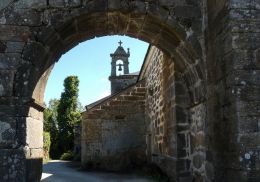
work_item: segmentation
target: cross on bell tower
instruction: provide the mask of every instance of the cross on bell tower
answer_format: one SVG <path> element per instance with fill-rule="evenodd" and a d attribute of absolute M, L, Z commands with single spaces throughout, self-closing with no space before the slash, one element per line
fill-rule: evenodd
<path fill-rule="evenodd" d="M 120 47 L 122 45 L 122 41 L 121 40 L 118 42 Z"/>
<path fill-rule="evenodd" d="M 129 70 L 129 64 L 130 50 L 128 47 L 127 52 L 126 52 L 122 46 L 123 42 L 120 40 L 118 43 L 119 45 L 114 53 L 110 54 L 112 60 L 111 63 L 111 74 L 109 78 L 109 79 L 111 82 L 111 93 L 114 93 L 119 91 L 125 88 L 125 83 L 128 83 L 127 78 L 128 80 Z M 123 71 L 123 74 L 121 75 L 116 74 L 120 71 Z"/>
<path fill-rule="evenodd" d="M 123 74 L 129 74 L 129 63 L 128 59 L 130 55 L 130 51 L 128 47 L 127 51 L 128 49 L 127 53 L 122 46 L 123 42 L 121 40 L 117 43 L 119 43 L 119 45 L 115 52 L 112 54 L 110 54 L 111 58 L 112 58 L 111 67 L 111 76 L 116 76 L 117 70 L 117 65 L 121 71 L 123 66 Z M 120 59 L 123 63 L 124 64 L 117 64 L 117 63 Z"/>

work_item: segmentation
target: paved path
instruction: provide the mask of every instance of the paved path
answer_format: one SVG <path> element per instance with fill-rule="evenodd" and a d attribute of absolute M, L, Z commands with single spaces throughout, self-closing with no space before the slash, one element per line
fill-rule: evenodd
<path fill-rule="evenodd" d="M 42 182 L 154 182 L 154 181 L 133 175 L 125 175 L 110 173 L 93 172 L 81 171 L 77 168 L 73 167 L 70 166 L 68 162 L 57 160 L 53 160 L 48 163 L 43 165 L 43 167 Z"/>

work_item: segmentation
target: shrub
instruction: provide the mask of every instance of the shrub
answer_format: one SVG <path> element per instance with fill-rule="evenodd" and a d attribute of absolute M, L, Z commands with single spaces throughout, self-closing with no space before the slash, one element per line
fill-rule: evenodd
<path fill-rule="evenodd" d="M 51 143 L 50 134 L 49 132 L 44 132 L 43 135 L 43 145 L 44 155 L 44 159 L 49 159 L 49 155 L 50 147 Z"/>
<path fill-rule="evenodd" d="M 68 151 L 64 153 L 63 153 L 60 158 L 62 160 L 72 160 L 74 156 L 73 152 L 72 151 Z"/>

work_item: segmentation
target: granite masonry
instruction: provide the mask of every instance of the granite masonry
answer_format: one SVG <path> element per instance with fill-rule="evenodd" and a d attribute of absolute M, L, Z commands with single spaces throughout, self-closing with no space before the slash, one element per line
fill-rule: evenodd
<path fill-rule="evenodd" d="M 1 0 L 0 5 L 0 181 L 7 182 L 29 182 L 40 181 L 42 164 L 42 123 L 43 99 L 46 82 L 55 62 L 65 53 L 79 43 L 93 38 L 108 35 L 127 35 L 145 41 L 158 48 L 158 62 L 147 65 L 147 75 L 145 84 L 144 109 L 144 126 L 147 126 L 146 142 L 146 159 L 153 162 L 172 175 L 172 179 L 178 181 L 218 181 L 222 182 L 253 181 L 260 181 L 260 64 L 259 59 L 260 35 L 260 0 L 222 0 L 216 1 L 200 0 L 80 0 Z M 121 129 L 133 129 L 134 125 L 129 125 L 123 121 L 122 116 Z M 140 126 L 140 131 L 132 134 L 138 136 L 143 131 Z M 110 127 L 118 125 L 112 121 Z M 113 146 L 107 146 L 111 151 Z M 143 139 L 137 137 L 143 143 Z"/>

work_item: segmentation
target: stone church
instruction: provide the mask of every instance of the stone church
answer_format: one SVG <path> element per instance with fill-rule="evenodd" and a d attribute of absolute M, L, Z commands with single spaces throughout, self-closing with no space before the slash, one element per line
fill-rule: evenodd
<path fill-rule="evenodd" d="M 81 153 L 82 165 L 88 168 L 105 169 L 105 170 L 120 171 L 130 169 L 151 163 L 156 164 L 174 181 L 175 175 L 171 169 L 176 168 L 176 157 L 177 153 L 176 140 L 176 129 L 175 108 L 176 103 L 174 99 L 176 93 L 175 89 L 175 73 L 170 71 L 174 69 L 174 65 L 160 50 L 151 45 L 148 50 L 140 72 L 129 74 L 129 59 L 130 55 L 129 48 L 127 53 L 122 46 L 121 40 L 117 49 L 111 56 L 111 74 L 109 77 L 111 84 L 111 95 L 86 106 L 86 111 L 82 113 L 82 124 Z M 183 130 L 180 132 L 187 133 L 183 136 L 183 140 L 188 143 L 179 152 L 183 152 L 186 156 L 190 149 L 188 135 L 187 131 Z M 183 171 L 186 172 L 190 166 L 183 165 Z M 177 93 L 185 96 L 184 88 Z M 122 75 L 117 74 L 117 72 L 124 70 Z M 171 83 L 168 87 L 166 83 Z M 168 80 L 163 81 L 164 77 Z M 121 61 L 124 63 L 117 63 Z M 184 119 L 186 118 L 184 113 Z"/>

